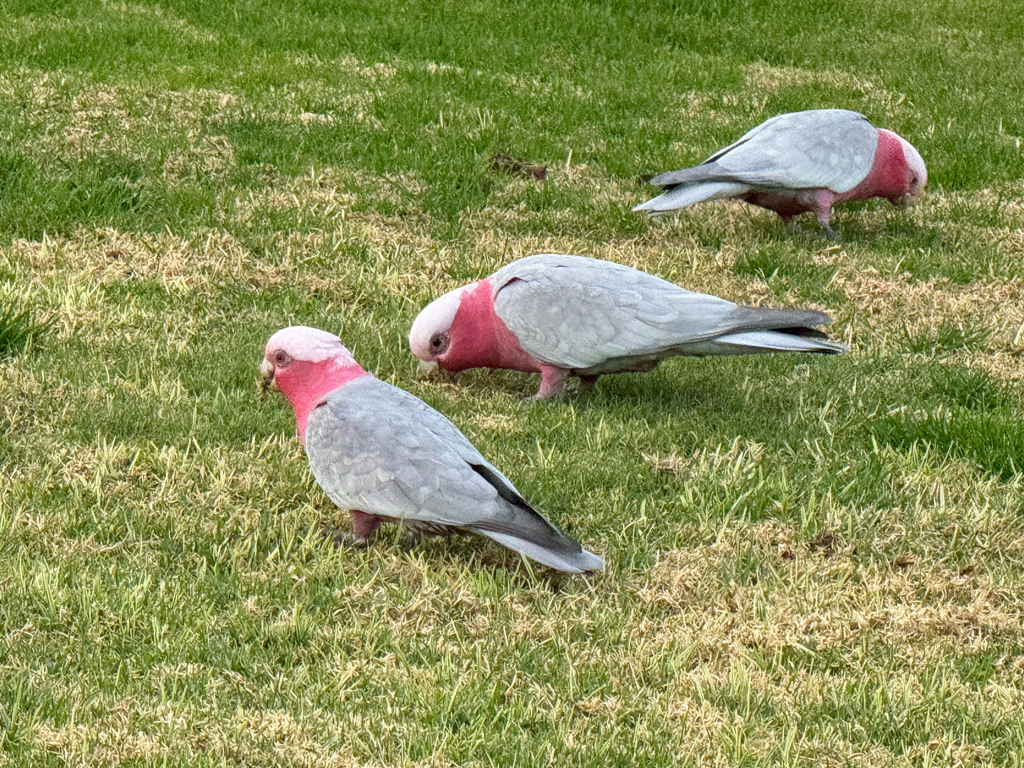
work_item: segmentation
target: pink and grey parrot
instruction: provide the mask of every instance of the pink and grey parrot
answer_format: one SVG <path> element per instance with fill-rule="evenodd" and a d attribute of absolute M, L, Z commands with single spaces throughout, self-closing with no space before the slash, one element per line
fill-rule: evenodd
<path fill-rule="evenodd" d="M 697 166 L 655 176 L 649 183 L 664 189 L 661 195 L 632 209 L 657 214 L 689 206 L 700 201 L 733 198 L 774 211 L 787 221 L 799 213 L 815 211 L 820 225 L 830 237 L 835 235 L 829 224 L 834 203 L 882 197 L 901 207 L 920 195 L 927 181 L 927 171 L 921 155 L 909 142 L 891 131 L 875 128 L 864 115 L 848 110 L 826 109 L 784 114 L 769 119 Z"/>
<path fill-rule="evenodd" d="M 417 398 L 366 373 L 334 334 L 300 325 L 281 330 L 269 338 L 261 368 L 263 387 L 279 391 L 290 401 L 314 478 L 332 501 L 352 514 L 352 539 L 364 545 L 383 521 L 400 522 L 413 531 L 432 533 L 473 532 L 489 538 L 551 568 L 576 574 L 603 569 L 604 559 L 584 549 L 533 509 L 505 476 L 492 466 L 448 419 Z"/>
<path fill-rule="evenodd" d="M 433 367 L 452 372 L 481 367 L 541 373 L 540 399 L 562 393 L 567 376 L 579 376 L 581 389 L 589 389 L 601 374 L 652 370 L 661 359 L 674 356 L 728 355 L 785 351 L 828 353 L 845 352 L 845 345 L 831 340 L 815 327 L 829 323 L 829 315 L 815 310 L 787 310 L 740 306 L 718 297 L 691 292 L 642 271 L 603 260 L 567 255 L 543 254 L 520 258 L 484 279 L 449 292 L 429 304 L 415 320 L 410 333 L 411 352 L 420 359 L 422 371 Z"/>

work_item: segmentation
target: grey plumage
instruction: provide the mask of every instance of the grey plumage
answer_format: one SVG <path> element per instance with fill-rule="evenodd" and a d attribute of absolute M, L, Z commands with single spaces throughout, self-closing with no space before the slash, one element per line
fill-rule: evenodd
<path fill-rule="evenodd" d="M 813 310 L 786 310 L 739 306 L 724 299 L 687 290 L 642 271 L 610 262 L 577 256 L 542 254 L 519 259 L 493 274 L 494 310 L 518 340 L 522 348 L 536 360 L 581 376 L 647 369 L 659 359 L 679 355 L 719 355 L 782 351 L 835 353 L 845 351 L 845 346 L 831 340 L 815 327 L 829 323 L 829 315 Z"/>
<path fill-rule="evenodd" d="M 649 183 L 665 189 L 663 194 L 634 208 L 657 213 L 684 207 L 703 200 L 736 197 L 754 191 L 828 189 L 837 194 L 848 192 L 858 185 L 871 170 L 878 143 L 878 131 L 863 114 L 847 110 L 827 109 L 784 114 L 771 118 L 750 131 L 734 143 L 716 152 L 700 165 L 655 176 Z"/>
<path fill-rule="evenodd" d="M 309 416 L 305 438 L 306 450 L 313 475 L 326 494 L 339 507 L 404 522 L 408 527 L 436 531 L 467 531 L 484 535 L 549 567 L 568 572 L 585 572 L 603 569 L 603 560 L 554 527 L 525 501 L 510 481 L 487 461 L 449 420 L 407 392 L 365 375 L 335 389 Z"/>

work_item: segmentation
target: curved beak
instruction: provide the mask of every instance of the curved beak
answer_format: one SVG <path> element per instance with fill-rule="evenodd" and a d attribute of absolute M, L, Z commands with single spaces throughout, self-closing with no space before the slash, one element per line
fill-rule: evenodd
<path fill-rule="evenodd" d="M 428 380 L 444 382 L 452 382 L 456 381 L 458 377 L 458 373 L 454 373 L 441 368 L 436 361 L 426 361 L 420 360 L 416 372 L 416 378 L 422 380 Z"/>
<path fill-rule="evenodd" d="M 260 368 L 260 377 L 257 381 L 259 391 L 260 399 L 265 399 L 268 391 L 277 391 L 277 387 L 274 378 L 274 365 L 268 360 L 264 359 L 261 363 Z"/>
<path fill-rule="evenodd" d="M 428 379 L 434 377 L 439 369 L 438 365 L 436 361 L 428 361 L 420 360 L 417 367 L 416 376 L 419 379 Z"/>

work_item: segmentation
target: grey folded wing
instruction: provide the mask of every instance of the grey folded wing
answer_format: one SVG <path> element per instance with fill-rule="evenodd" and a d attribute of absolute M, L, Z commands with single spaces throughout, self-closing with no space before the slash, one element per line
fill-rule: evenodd
<path fill-rule="evenodd" d="M 368 375 L 355 380 L 332 392 L 310 415 L 306 435 L 306 449 L 313 475 L 332 501 L 344 509 L 353 509 L 386 517 L 433 523 L 459 528 L 473 525 L 501 513 L 500 497 L 494 487 L 471 467 L 475 464 L 488 467 L 515 492 L 514 486 L 486 461 L 459 430 L 448 419 L 412 395 Z"/>
<path fill-rule="evenodd" d="M 313 475 L 330 499 L 340 508 L 442 528 L 471 530 L 496 539 L 551 567 L 580 571 L 601 568 L 601 559 L 582 550 L 579 544 L 549 523 L 525 501 L 511 482 L 484 458 L 452 422 L 411 394 L 367 375 L 335 389 L 309 416 L 306 434 L 306 450 Z"/>
<path fill-rule="evenodd" d="M 729 319 L 737 305 L 715 296 L 691 292 L 642 271 L 614 263 L 577 256 L 543 254 L 523 258 L 496 272 L 492 284 L 495 312 L 517 337 L 522 348 L 537 360 L 568 370 L 596 369 L 609 360 L 625 358 L 647 358 L 688 343 L 712 338 L 732 329 Z"/>
<path fill-rule="evenodd" d="M 784 114 L 771 118 L 750 131 L 737 141 L 715 153 L 699 166 L 662 174 L 651 179 L 652 185 L 664 187 L 713 181 L 744 183 L 755 187 L 805 189 L 825 188 L 837 193 L 844 193 L 856 187 L 867 175 L 873 164 L 878 142 L 878 131 L 863 114 L 846 110 L 828 109 Z"/>

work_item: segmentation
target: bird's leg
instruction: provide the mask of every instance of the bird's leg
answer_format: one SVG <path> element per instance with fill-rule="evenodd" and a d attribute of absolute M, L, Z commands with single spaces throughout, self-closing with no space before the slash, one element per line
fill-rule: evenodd
<path fill-rule="evenodd" d="M 359 539 L 365 540 L 369 540 L 383 521 L 380 517 L 362 512 L 358 510 L 350 510 L 350 514 L 352 519 L 352 534 Z"/>
<path fill-rule="evenodd" d="M 403 524 L 402 544 L 408 546 L 414 546 L 429 538 L 448 535 L 448 531 L 441 529 L 434 529 L 410 523 L 406 521 Z"/>
<path fill-rule="evenodd" d="M 795 215 L 786 213 L 788 214 L 779 213 L 779 216 L 785 226 L 791 234 L 796 234 L 799 230 Z"/>
<path fill-rule="evenodd" d="M 596 374 L 597 375 L 579 376 L 579 382 L 573 393 L 579 395 L 584 395 L 588 394 L 593 390 L 600 375 Z"/>
<path fill-rule="evenodd" d="M 380 517 L 368 514 L 358 510 L 349 510 L 352 519 L 351 532 L 340 531 L 335 533 L 333 537 L 337 543 L 346 543 L 360 548 L 368 546 L 373 535 L 383 521 Z"/>
<path fill-rule="evenodd" d="M 562 393 L 564 389 L 565 380 L 568 376 L 568 372 L 560 368 L 543 364 L 541 364 L 541 385 L 537 394 L 527 399 L 534 400 L 539 400 L 552 398 Z"/>
<path fill-rule="evenodd" d="M 816 191 L 815 200 L 817 207 L 817 219 L 825 234 L 828 239 L 833 240 L 838 239 L 838 234 L 830 225 L 830 219 L 832 214 L 835 196 L 829 189 L 820 189 Z"/>
<path fill-rule="evenodd" d="M 411 547 L 415 546 L 424 539 L 426 534 L 421 530 L 417 529 L 413 529 L 403 525 L 403 531 L 401 543 L 406 546 Z"/>

